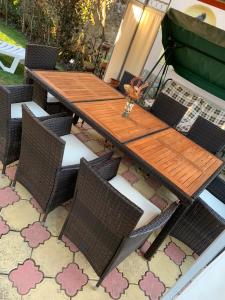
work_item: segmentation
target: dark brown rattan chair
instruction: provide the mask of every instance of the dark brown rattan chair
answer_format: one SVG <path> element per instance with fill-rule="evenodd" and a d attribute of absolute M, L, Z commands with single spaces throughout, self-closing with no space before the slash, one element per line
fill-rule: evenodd
<path fill-rule="evenodd" d="M 172 127 L 176 126 L 180 121 L 186 112 L 188 108 L 184 106 L 180 103 L 165 94 L 161 93 L 157 96 L 157 97 L 153 105 L 150 110 L 153 114 L 165 122 Z"/>
<path fill-rule="evenodd" d="M 26 187 L 39 204 L 45 213 L 44 220 L 49 212 L 59 205 L 73 197 L 76 179 L 79 168 L 79 163 L 73 163 L 75 160 L 80 162 L 83 152 L 79 158 L 75 157 L 77 149 L 72 149 L 69 143 L 67 149 L 67 143 L 71 142 L 71 137 L 76 142 L 77 147 L 86 150 L 87 159 L 92 158 L 97 158 L 96 161 L 98 162 L 104 159 L 104 156 L 98 158 L 95 154 L 79 141 L 77 138 L 70 134 L 72 122 L 72 117 L 68 116 L 41 121 L 32 115 L 32 113 L 23 105 L 22 135 L 21 144 L 21 150 L 19 162 L 14 181 L 12 185 L 15 186 L 17 180 Z"/>
<path fill-rule="evenodd" d="M 199 116 L 187 134 L 188 139 L 189 138 L 213 154 L 217 154 L 225 148 L 225 130 L 223 130 L 214 124 L 205 119 L 200 116 Z"/>
<path fill-rule="evenodd" d="M 152 232 L 166 224 L 166 223 L 177 208 L 177 204 L 173 203 L 170 207 L 150 221 L 147 225 L 135 229 L 139 221 L 143 214 L 143 210 L 114 188 L 108 181 L 115 178 L 119 164 L 118 159 L 114 160 L 109 160 L 99 167 L 88 162 L 82 158 L 73 201 L 73 206 L 60 234 L 60 238 L 64 235 L 72 241 L 86 257 L 100 278 L 97 284 L 99 286 L 108 273 L 127 257 L 131 253 L 141 246 Z"/>
<path fill-rule="evenodd" d="M 31 69 L 55 70 L 58 55 L 58 51 L 57 47 L 46 46 L 46 45 L 29 44 L 26 46 L 25 61 L 25 66 L 30 69 Z"/>
<path fill-rule="evenodd" d="M 170 234 L 183 242 L 199 255 L 208 247 L 225 228 L 225 182 L 222 178 L 217 177 L 199 197 L 193 204 L 186 213 L 181 220 L 177 223 L 175 227 Z"/>
<path fill-rule="evenodd" d="M 44 70 L 55 70 L 58 56 L 58 51 L 57 47 L 45 46 L 47 45 L 28 44 L 26 47 L 25 61 L 24 66 L 25 64 L 25 82 L 30 84 L 34 81 L 27 77 L 27 74 L 26 70 L 27 68 L 35 70 L 35 69 Z M 40 86 L 38 84 L 34 83 L 34 87 L 35 95 L 34 93 L 35 100 L 40 106 L 50 113 L 69 112 L 69 110 L 62 104 L 52 95 L 45 90 Z"/>
<path fill-rule="evenodd" d="M 0 85 L 0 160 L 2 161 L 3 167 L 2 173 L 5 174 L 5 170 L 7 165 L 19 159 L 19 155 L 20 149 L 22 121 L 21 103 L 32 103 L 38 109 L 38 105 L 32 101 L 33 95 L 33 89 L 31 85 L 5 86 Z M 51 116 L 40 108 L 43 114 L 43 119 L 47 118 L 51 118 Z M 19 116 L 15 110 L 20 106 L 20 113 Z"/>

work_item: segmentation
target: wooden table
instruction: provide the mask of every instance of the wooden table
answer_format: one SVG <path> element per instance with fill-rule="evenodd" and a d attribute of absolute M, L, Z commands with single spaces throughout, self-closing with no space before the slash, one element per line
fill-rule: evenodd
<path fill-rule="evenodd" d="M 144 166 L 146 170 L 150 170 L 162 180 L 167 187 L 177 194 L 181 201 L 180 205 L 175 213 L 153 243 L 144 256 L 149 260 L 163 241 L 191 204 L 186 201 L 188 199 L 195 198 L 221 170 L 224 165 L 224 162 L 193 142 L 189 139 L 178 132 L 174 129 L 170 128 L 163 131 L 126 144 L 127 152 Z"/>
<path fill-rule="evenodd" d="M 131 142 L 127 144 L 128 149 L 134 154 L 146 162 L 144 163 L 153 168 L 163 176 L 181 191 L 189 197 L 195 197 L 195 196 L 215 173 L 223 164 L 221 160 L 193 142 L 189 139 L 178 132 L 174 129 L 170 128 L 162 132 Z"/>
<path fill-rule="evenodd" d="M 122 114 L 126 103 L 126 99 L 120 99 L 116 101 L 112 100 L 96 102 L 90 102 L 74 103 L 75 111 L 77 111 L 78 115 L 98 131 L 108 138 L 117 143 L 124 143 L 168 128 L 168 125 L 150 113 L 146 111 L 138 105 L 134 105 L 133 109 L 127 118 L 123 117 Z"/>
<path fill-rule="evenodd" d="M 38 71 L 28 70 L 28 76 L 32 78 L 49 92 L 56 96 L 59 100 L 62 99 L 72 103 L 76 102 L 101 100 L 116 99 L 124 98 L 124 96 L 116 90 L 100 79 L 91 73 L 72 72 L 50 71 Z"/>
<path fill-rule="evenodd" d="M 126 102 L 123 95 L 92 74 L 88 73 L 48 71 L 36 71 L 28 70 L 28 74 L 41 88 L 50 92 L 68 107 L 76 113 L 107 138 L 109 138 L 144 167 L 148 173 L 152 173 L 157 177 L 173 192 L 179 197 L 181 203 L 172 217 L 164 227 L 145 255 L 148 260 L 182 216 L 192 201 L 221 171 L 223 166 L 223 162 L 175 130 L 170 128 L 163 122 L 137 105 L 135 105 L 132 111 L 127 119 L 122 117 L 122 113 Z"/>

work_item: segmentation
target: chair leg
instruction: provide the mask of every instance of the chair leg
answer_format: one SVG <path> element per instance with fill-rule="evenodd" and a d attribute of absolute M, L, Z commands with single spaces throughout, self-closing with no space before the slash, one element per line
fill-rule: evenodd
<path fill-rule="evenodd" d="M 96 285 L 97 288 L 100 286 L 105 277 L 106 276 L 101 276 L 103 277 L 100 277 Z"/>
<path fill-rule="evenodd" d="M 44 213 L 44 215 L 41 221 L 41 223 L 45 224 L 48 214 L 49 213 Z"/>
<path fill-rule="evenodd" d="M 14 189 L 16 185 L 16 180 L 14 179 L 11 183 L 11 187 Z"/>
<path fill-rule="evenodd" d="M 60 233 L 58 237 L 59 240 L 61 240 L 66 227 L 69 219 L 69 214 L 63 225 Z"/>
<path fill-rule="evenodd" d="M 6 173 L 6 166 L 7 165 L 3 164 L 2 173 L 2 175 L 5 175 Z"/>
<path fill-rule="evenodd" d="M 80 117 L 75 114 L 73 118 L 73 125 L 76 125 L 78 122 L 79 118 Z"/>

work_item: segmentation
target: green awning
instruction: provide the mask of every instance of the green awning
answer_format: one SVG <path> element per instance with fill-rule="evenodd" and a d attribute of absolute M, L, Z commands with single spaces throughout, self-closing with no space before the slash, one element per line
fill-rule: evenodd
<path fill-rule="evenodd" d="M 181 12 L 171 8 L 167 13 L 162 23 L 163 41 L 163 45 L 165 49 L 170 49 L 165 53 L 169 63 L 179 75 L 205 90 L 224 100 L 225 100 L 225 31 L 198 20 Z"/>

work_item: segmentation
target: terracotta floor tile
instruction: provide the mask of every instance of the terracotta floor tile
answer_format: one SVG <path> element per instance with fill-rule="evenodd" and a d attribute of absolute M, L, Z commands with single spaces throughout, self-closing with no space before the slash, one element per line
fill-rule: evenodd
<path fill-rule="evenodd" d="M 13 283 L 13 287 L 16 287 L 17 291 L 20 295 L 24 295 L 28 294 L 31 289 L 35 289 L 38 284 L 43 280 L 44 275 L 39 269 L 39 268 L 32 259 L 28 259 L 23 262 L 23 263 L 18 265 L 16 269 L 12 270 L 9 275 L 9 280 Z"/>
<path fill-rule="evenodd" d="M 133 185 L 142 195 L 148 199 L 149 199 L 155 194 L 155 190 L 150 187 L 143 178 L 142 179 L 133 184 Z"/>
<path fill-rule="evenodd" d="M 91 149 L 94 153 L 98 153 L 104 151 L 104 146 L 93 140 L 94 141 L 89 141 L 85 143 L 87 147 Z"/>
<path fill-rule="evenodd" d="M 18 181 L 16 184 L 15 191 L 16 189 L 16 191 L 19 195 L 21 199 L 25 200 L 29 200 L 33 197 L 32 196 L 26 188 L 22 186 Z"/>
<path fill-rule="evenodd" d="M 22 300 L 70 300 L 70 298 L 66 295 L 64 291 L 60 289 L 60 287 L 55 281 L 55 279 L 46 278 L 39 284 L 38 284 L 36 288 L 31 290 L 28 295 L 22 296 Z"/>
<path fill-rule="evenodd" d="M 105 139 L 104 137 L 99 134 L 99 133 L 92 129 L 88 129 L 90 130 L 86 131 L 86 133 L 89 137 L 90 138 L 96 141 L 104 141 Z"/>
<path fill-rule="evenodd" d="M 106 293 L 107 292 L 114 300 L 118 300 L 121 296 L 121 295 L 125 293 L 126 289 L 129 287 L 129 283 L 126 277 L 116 268 L 115 268 L 108 274 L 101 284 L 102 287 L 104 287 Z"/>
<path fill-rule="evenodd" d="M 149 297 L 145 296 L 144 292 L 140 289 L 138 285 L 134 285 L 130 284 L 128 289 L 124 292 L 126 293 L 122 295 L 121 296 L 120 300 L 149 300 Z"/>
<path fill-rule="evenodd" d="M 1 236 L 6 234 L 8 233 L 10 229 L 8 225 L 4 219 L 0 216 L 0 239 L 1 237 Z"/>
<path fill-rule="evenodd" d="M 184 274 L 188 271 L 195 261 L 195 259 L 191 256 L 187 256 L 184 260 L 180 267 L 182 272 L 182 274 Z"/>
<path fill-rule="evenodd" d="M 82 269 L 80 269 L 78 265 L 74 263 L 70 263 L 69 265 L 64 268 L 63 268 L 62 272 L 58 273 L 56 277 L 56 281 L 61 287 L 61 289 L 65 291 L 66 295 L 70 296 L 71 297 L 77 295 L 78 292 L 81 291 L 88 281 L 88 276 L 84 273 Z"/>
<path fill-rule="evenodd" d="M 159 277 L 161 281 L 165 284 L 166 287 L 170 287 L 174 285 L 176 281 L 179 277 L 181 273 L 179 268 L 175 263 L 171 261 L 169 257 L 167 256 L 162 252 L 157 252 L 157 254 L 153 256 L 153 258 L 149 261 L 149 265 L 150 271 L 154 273 L 156 277 Z"/>
<path fill-rule="evenodd" d="M 151 300 L 159 300 L 163 294 L 165 290 L 165 286 L 164 285 L 156 275 L 150 271 L 147 271 L 142 277 L 142 278 L 139 283 L 139 286 L 146 296 L 150 297 Z"/>
<path fill-rule="evenodd" d="M 72 126 L 72 131 L 71 129 L 72 133 L 77 134 L 81 132 L 80 128 L 76 126 Z"/>
<path fill-rule="evenodd" d="M 97 274 L 95 272 L 92 267 L 84 256 L 81 252 L 77 252 L 76 254 L 75 252 L 75 257 L 74 262 L 78 264 L 81 269 L 83 269 L 84 273 L 88 275 L 89 279 L 98 280 L 99 278 Z"/>
<path fill-rule="evenodd" d="M 6 176 L 1 174 L 1 171 L 0 173 L 0 189 L 2 189 L 6 187 L 10 186 L 11 183 L 10 179 Z"/>
<path fill-rule="evenodd" d="M 7 234 L 2 236 L 0 240 L 0 253 L 1 257 L 0 262 L 0 273 L 8 273 L 13 269 L 17 268 L 18 264 L 18 263 L 22 263 L 31 256 L 31 249 L 23 239 L 20 234 L 20 233 L 11 231 Z"/>
<path fill-rule="evenodd" d="M 17 167 L 18 166 L 10 166 L 6 168 L 6 174 L 9 178 L 10 180 L 14 180 Z"/>
<path fill-rule="evenodd" d="M 45 225 L 52 235 L 58 236 L 60 234 L 62 227 L 62 226 L 64 223 L 68 214 L 68 211 L 62 206 L 60 206 L 56 208 L 51 212 L 49 213 L 46 220 Z"/>
<path fill-rule="evenodd" d="M 40 266 L 40 270 L 45 274 L 45 276 L 51 277 L 55 277 L 58 273 L 62 271 L 62 268 L 67 266 L 67 265 L 73 261 L 73 256 L 72 252 L 67 248 L 69 247 L 65 247 L 64 243 L 56 238 L 57 237 L 52 237 L 43 244 L 33 250 L 32 257 L 36 263 L 36 264 Z"/>
<path fill-rule="evenodd" d="M 100 287 L 96 289 L 95 287 L 96 283 L 95 281 L 89 281 L 87 285 L 85 287 L 84 285 L 83 291 L 79 292 L 76 296 L 72 297 L 71 300 L 112 300 L 112 298 L 105 292 L 103 287 L 100 286 Z"/>
<path fill-rule="evenodd" d="M 190 256 L 194 253 L 192 249 L 187 246 L 187 245 L 175 238 L 171 236 L 171 240 L 181 249 L 183 250 L 186 255 L 190 255 Z"/>
<path fill-rule="evenodd" d="M 32 195 L 18 182 L 14 193 L 9 187 L 10 183 L 8 176 L 0 177 L 0 196 L 4 187 L 3 195 L 8 196 L 6 205 L 3 201 L 4 197 L 0 197 L 0 205 L 2 200 L 2 208 L 0 214 L 0 300 L 118 300 L 160 300 L 163 293 L 174 284 L 181 274 L 186 272 L 194 262 L 193 251 L 181 242 L 171 237 L 167 238 L 149 263 L 138 253 L 133 253 L 115 269 L 97 290 L 95 286 L 99 278 L 82 253 L 68 239 L 58 240 L 59 234 L 69 211 L 63 207 L 58 207 L 49 214 L 45 224 L 46 228 L 39 222 L 40 210 L 36 202 L 32 200 Z M 164 199 L 169 202 L 174 199 L 174 195 L 165 188 L 160 186 L 153 178 L 150 182 L 145 174 L 137 168 L 133 161 L 115 148 L 115 156 L 123 157 L 118 174 L 126 173 L 136 189 L 149 199 L 155 195 L 162 197 L 152 199 L 155 204 L 164 207 Z M 104 153 L 103 138 L 85 123 L 83 128 L 73 126 L 72 132 L 77 135 L 96 153 Z M 13 178 L 17 162 L 10 165 L 7 170 L 8 175 Z M 16 289 L 9 280 L 6 274 L 11 275 L 21 294 L 26 293 L 26 295 L 19 295 Z M 150 238 L 148 243 L 152 242 L 156 235 L 155 231 Z M 10 231 L 15 230 L 20 232 Z"/>
<path fill-rule="evenodd" d="M 121 175 L 125 172 L 128 171 L 128 167 L 123 163 L 121 162 L 118 170 L 118 174 Z"/>
<path fill-rule="evenodd" d="M 12 287 L 12 282 L 10 281 L 9 280 L 7 275 L 0 275 L 0 299 L 3 300 L 21 300 L 21 297 L 17 292 L 16 288 Z"/>
<path fill-rule="evenodd" d="M 134 172 L 133 172 L 129 170 L 126 171 L 121 175 L 132 185 L 138 181 L 139 179 Z"/>
<path fill-rule="evenodd" d="M 164 252 L 175 264 L 180 265 L 181 265 L 184 260 L 186 256 L 186 255 L 175 243 L 171 242 L 166 246 Z"/>
<path fill-rule="evenodd" d="M 176 195 L 175 195 L 168 189 L 164 186 L 162 186 L 157 190 L 157 194 L 161 195 L 164 198 L 171 201 L 172 202 L 178 201 L 176 200 L 178 199 Z"/>
<path fill-rule="evenodd" d="M 0 190 L 0 208 L 4 208 L 8 206 L 10 206 L 16 202 L 19 201 L 19 197 L 17 193 L 10 187 L 7 187 Z"/>
<path fill-rule="evenodd" d="M 135 252 L 134 252 L 127 258 L 118 266 L 119 271 L 123 273 L 123 275 L 127 278 L 129 282 L 134 284 L 138 284 L 139 280 L 141 279 L 143 274 L 148 270 L 148 265 L 147 260 L 140 256 Z M 134 271 L 134 267 L 135 265 L 135 269 Z"/>
<path fill-rule="evenodd" d="M 16 230 L 20 230 L 26 227 L 30 224 L 34 223 L 34 222 L 39 220 L 40 215 L 27 200 L 21 200 L 11 205 L 6 207 L 1 210 L 1 215 L 7 222 L 11 229 Z"/>

